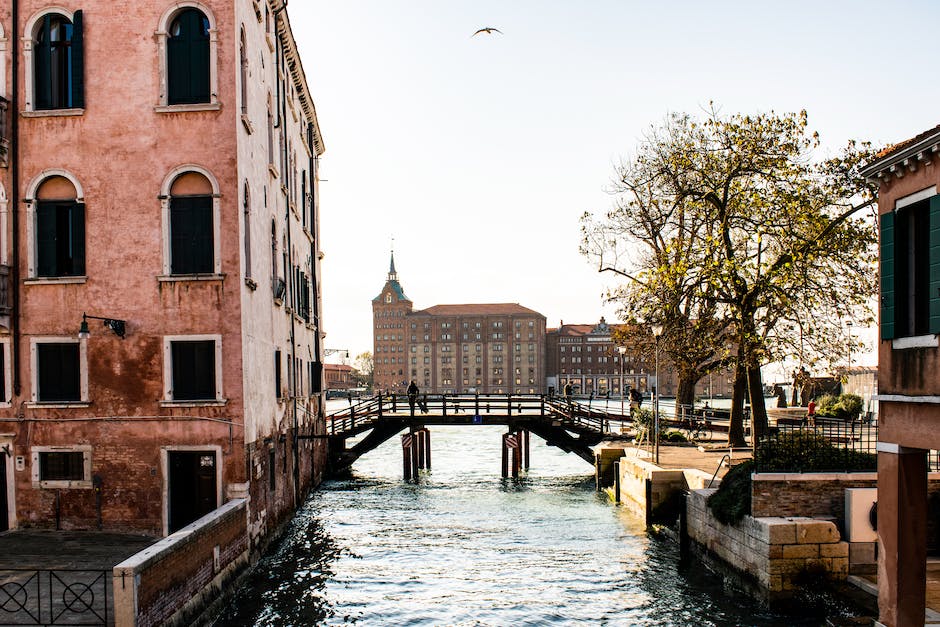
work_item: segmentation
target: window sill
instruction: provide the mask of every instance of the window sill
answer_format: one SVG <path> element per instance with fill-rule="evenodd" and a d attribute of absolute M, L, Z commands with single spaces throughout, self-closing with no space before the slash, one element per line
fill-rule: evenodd
<path fill-rule="evenodd" d="M 181 104 L 173 105 L 159 105 L 153 108 L 156 113 L 179 113 L 192 112 L 215 111 L 219 111 L 222 107 L 219 102 L 212 102 L 208 103 Z"/>
<path fill-rule="evenodd" d="M 219 281 L 224 281 L 226 274 L 216 274 L 190 274 L 168 275 L 161 275 L 157 276 L 158 282 L 175 282 L 200 281 L 204 282 Z"/>
<path fill-rule="evenodd" d="M 250 278 L 246 277 L 244 281 L 246 286 L 251 290 L 254 291 L 258 288 L 257 282 Z"/>
<path fill-rule="evenodd" d="M 269 173 L 273 178 L 277 179 L 279 176 L 278 170 L 274 164 L 269 163 L 268 165 L 268 169 Z"/>
<path fill-rule="evenodd" d="M 86 408 L 91 406 L 91 401 L 32 401 L 25 404 L 27 408 L 45 409 L 68 408 Z"/>
<path fill-rule="evenodd" d="M 240 117 L 242 124 L 249 135 L 253 134 L 254 128 L 247 114 L 242 113 Z"/>
<path fill-rule="evenodd" d="M 44 285 L 67 284 L 83 284 L 87 282 L 87 276 L 70 276 L 66 277 L 38 277 L 26 279 L 24 281 L 24 285 Z"/>
<path fill-rule="evenodd" d="M 274 298 L 273 301 L 276 306 L 282 306 L 283 302 L 283 300 L 279 298 Z"/>
<path fill-rule="evenodd" d="M 914 348 L 936 348 L 940 343 L 937 335 L 931 334 L 926 335 L 897 338 L 892 341 L 892 349 L 899 350 Z"/>
<path fill-rule="evenodd" d="M 227 399 L 210 399 L 206 400 L 162 400 L 158 402 L 160 407 L 174 408 L 209 407 L 223 407 L 227 405 Z"/>
<path fill-rule="evenodd" d="M 52 489 L 92 489 L 92 481 L 84 480 L 77 480 L 73 481 L 69 480 L 45 480 L 43 481 L 33 482 L 33 488 Z"/>
<path fill-rule="evenodd" d="M 59 117 L 71 117 L 84 115 L 85 108 L 70 108 L 66 109 L 59 109 L 37 110 L 22 111 L 21 116 L 25 118 Z"/>

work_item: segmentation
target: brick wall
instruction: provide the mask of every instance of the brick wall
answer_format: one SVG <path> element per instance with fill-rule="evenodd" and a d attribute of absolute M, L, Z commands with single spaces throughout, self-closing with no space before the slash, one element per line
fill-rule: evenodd
<path fill-rule="evenodd" d="M 246 499 L 237 499 L 228 502 L 220 508 L 126 560 L 114 568 L 115 627 L 187 624 L 248 561 L 248 545 Z"/>
<path fill-rule="evenodd" d="M 796 588 L 802 572 L 821 569 L 838 581 L 846 578 L 848 571 L 848 544 L 840 540 L 839 532 L 832 522 L 800 517 L 768 517 L 758 518 L 747 516 L 737 525 L 725 525 L 716 520 L 705 503 L 715 489 L 693 490 L 686 501 L 687 527 L 690 540 L 731 567 L 748 575 L 758 582 L 762 588 L 772 596 L 787 596 Z"/>
<path fill-rule="evenodd" d="M 751 516 L 801 516 L 834 520 L 841 531 L 845 530 L 845 488 L 877 488 L 877 473 L 808 473 L 804 474 L 790 473 L 763 473 L 753 475 Z M 940 511 L 932 511 L 928 516 L 928 544 L 932 551 L 940 548 Z M 928 497 L 940 507 L 940 473 L 929 473 L 928 478 Z"/>

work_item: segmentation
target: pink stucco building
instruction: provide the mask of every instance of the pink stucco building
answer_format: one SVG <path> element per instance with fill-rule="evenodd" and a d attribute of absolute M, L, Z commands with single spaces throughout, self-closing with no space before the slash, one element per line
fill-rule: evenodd
<path fill-rule="evenodd" d="M 134 2 L 13 0 L 0 6 L 0 89 L 4 154 L 0 182 L 0 526 L 130 530 L 164 536 L 234 497 L 247 497 L 252 539 L 262 539 L 319 479 L 325 458 L 322 410 L 317 161 L 324 149 L 311 97 L 283 3 L 264 0 L 139 0 Z"/>

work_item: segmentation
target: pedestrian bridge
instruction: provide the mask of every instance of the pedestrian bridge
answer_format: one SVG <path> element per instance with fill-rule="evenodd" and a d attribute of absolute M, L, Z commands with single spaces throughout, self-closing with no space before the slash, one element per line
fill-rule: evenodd
<path fill-rule="evenodd" d="M 589 463 L 594 464 L 593 447 L 603 440 L 618 438 L 623 425 L 630 422 L 629 414 L 623 416 L 619 402 L 610 408 L 557 396 L 508 394 L 476 394 L 446 395 L 422 395 L 413 411 L 405 395 L 380 395 L 359 401 L 327 415 L 327 433 L 330 443 L 330 469 L 334 474 L 348 469 L 357 459 L 403 431 L 409 431 L 402 438 L 406 478 L 412 475 L 409 469 L 430 467 L 430 441 L 426 427 L 430 425 L 503 425 L 508 427 L 504 440 L 503 475 L 517 474 L 520 467 L 528 467 L 528 434 L 533 433 L 544 439 L 547 444 L 577 455 Z"/>

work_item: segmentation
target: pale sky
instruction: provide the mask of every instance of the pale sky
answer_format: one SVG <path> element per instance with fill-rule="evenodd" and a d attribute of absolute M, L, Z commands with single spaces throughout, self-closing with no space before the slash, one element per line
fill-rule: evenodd
<path fill-rule="evenodd" d="M 615 320 L 615 308 L 602 304 L 605 281 L 578 251 L 580 215 L 610 209 L 613 200 L 605 191 L 617 162 L 630 156 L 647 129 L 671 111 L 699 112 L 712 100 L 726 113 L 806 110 L 826 145 L 837 148 L 850 138 L 871 140 L 879 145 L 900 141 L 940 123 L 940 83 L 936 79 L 936 24 L 940 22 L 940 3 L 929 0 L 891 2 L 798 0 L 785 2 L 573 0 L 293 0 L 288 7 L 327 150 L 321 161 L 321 219 L 325 345 L 355 354 L 372 349 L 371 302 L 385 282 L 392 236 L 399 279 L 417 310 L 437 304 L 515 302 L 545 314 L 549 325 Z M 481 27 L 497 27 L 503 34 L 469 36 Z"/>

